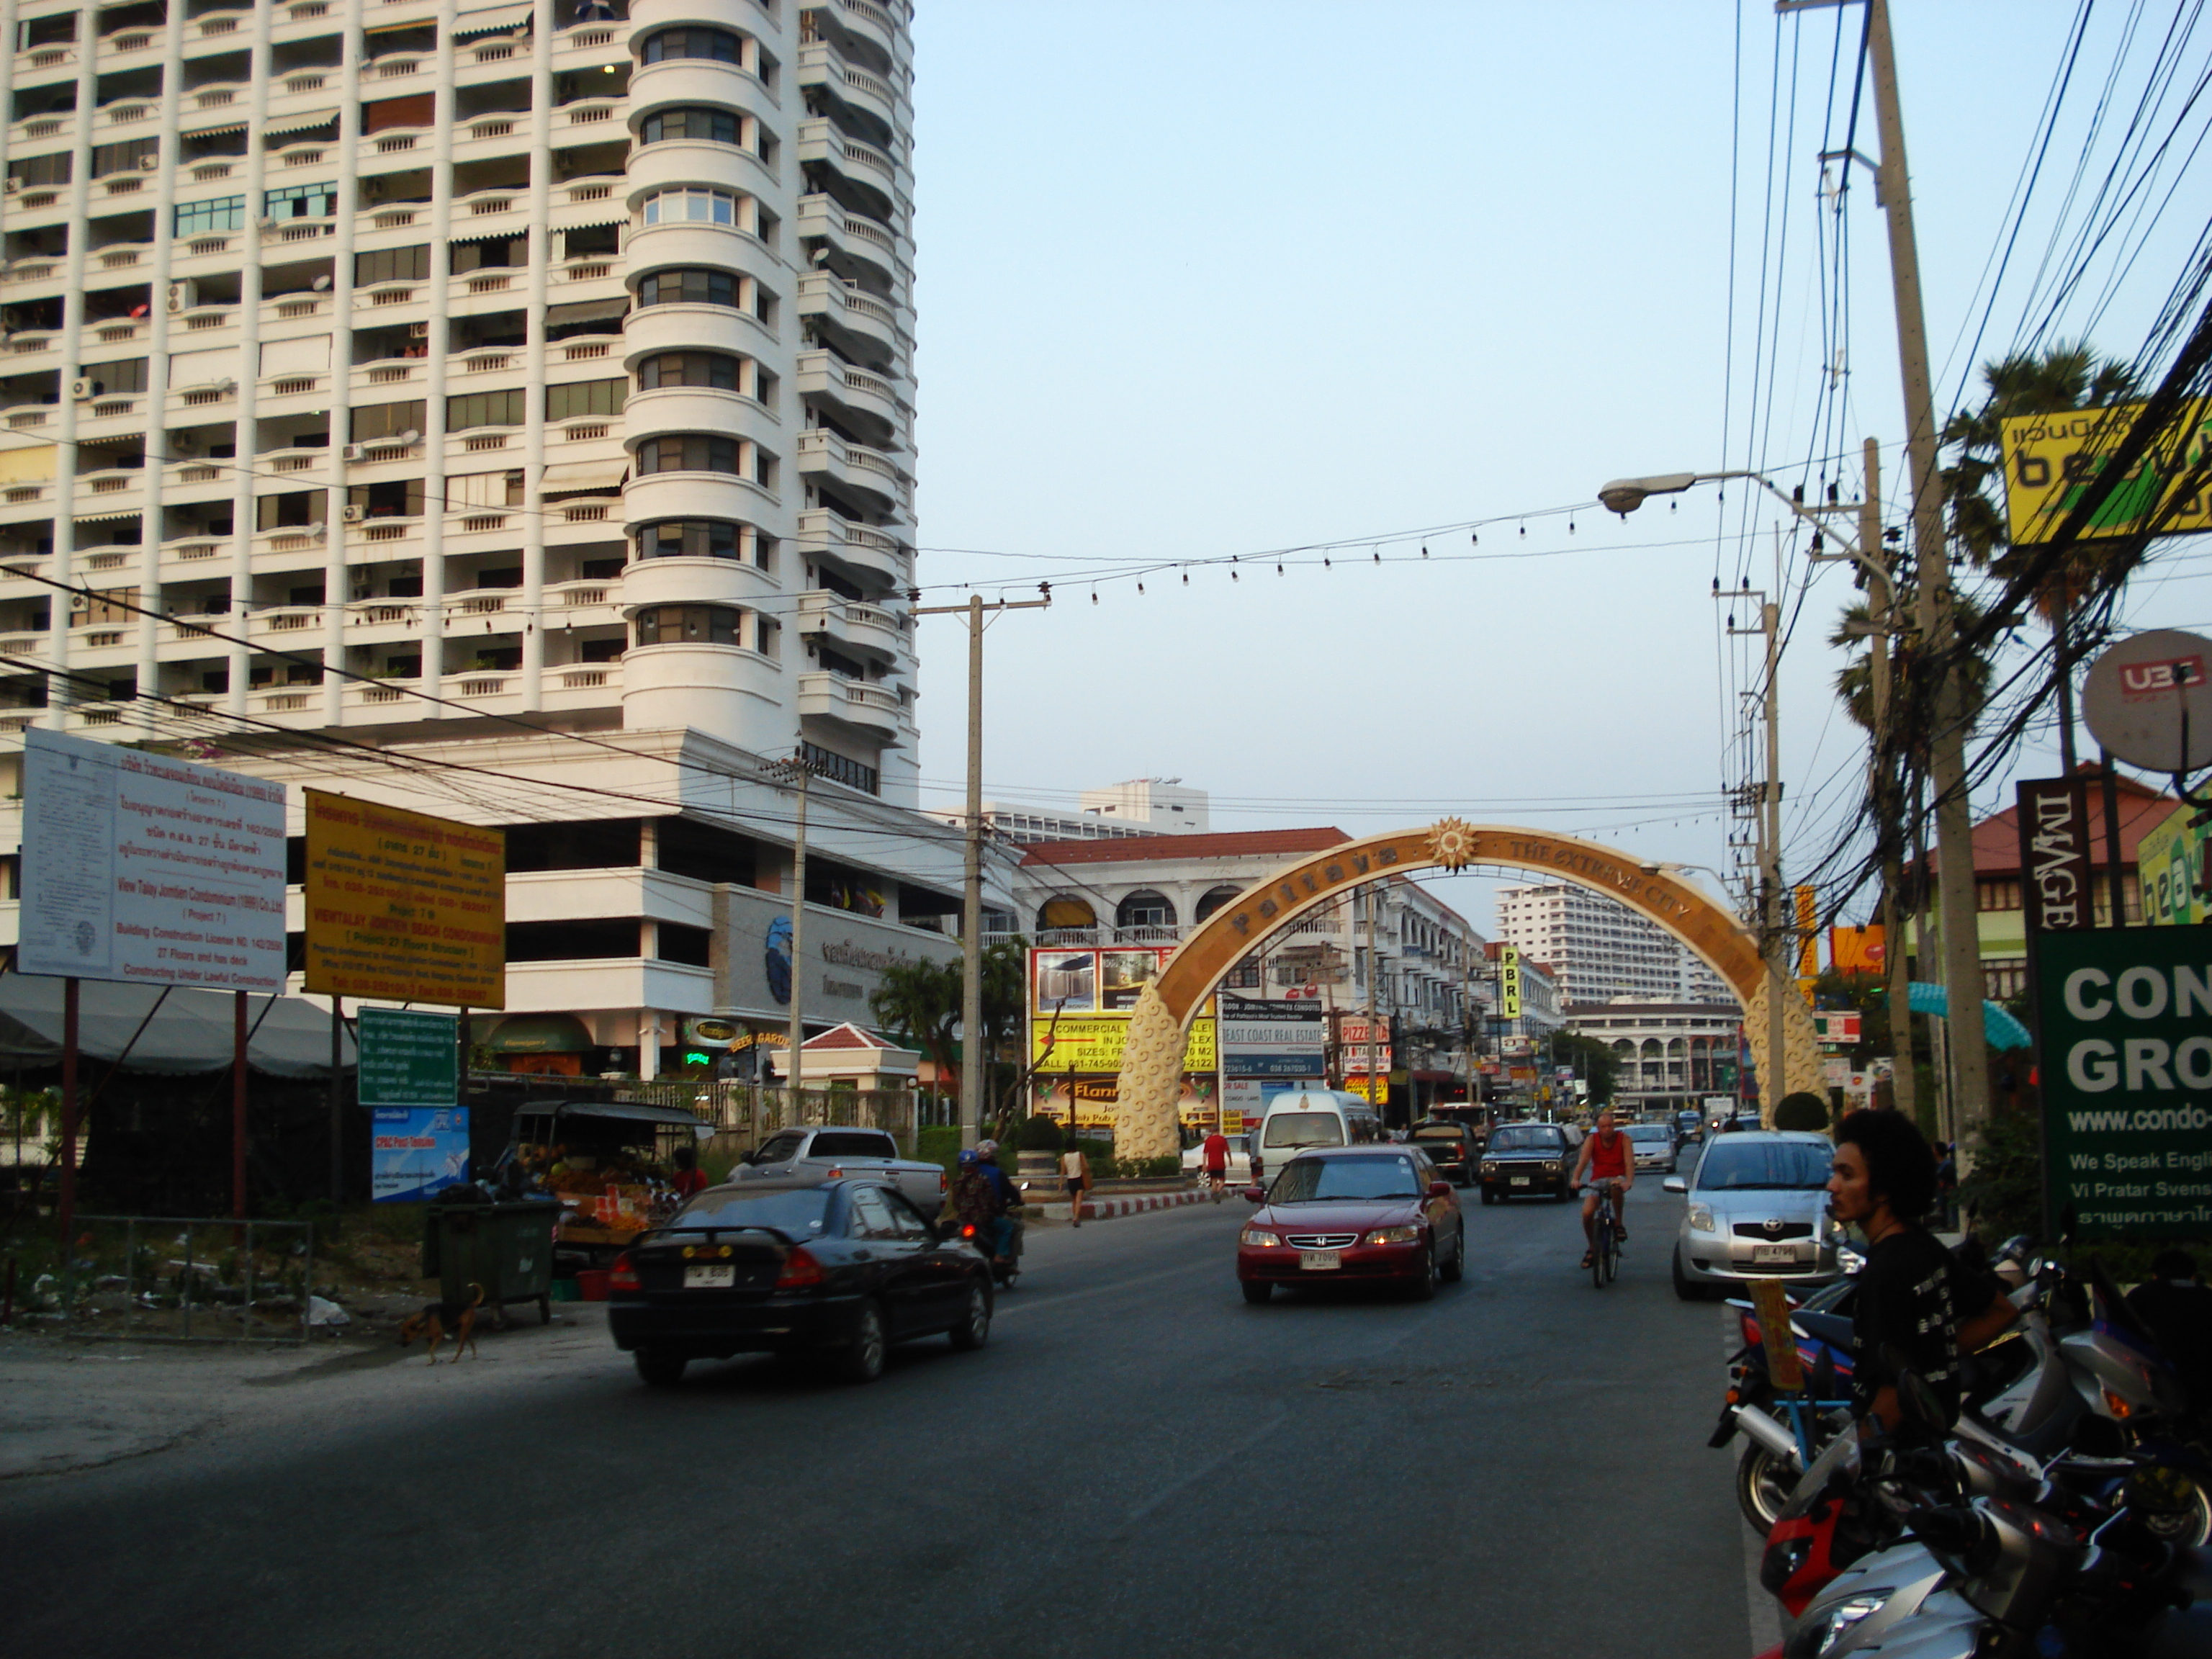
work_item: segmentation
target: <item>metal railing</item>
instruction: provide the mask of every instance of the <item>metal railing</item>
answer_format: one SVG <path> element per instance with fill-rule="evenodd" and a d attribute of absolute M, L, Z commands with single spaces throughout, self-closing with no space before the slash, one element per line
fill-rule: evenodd
<path fill-rule="evenodd" d="M 161 1341 L 306 1341 L 309 1334 L 314 1259 L 312 1223 L 202 1218 L 80 1216 L 64 1271 L 46 1291 L 34 1284 L 26 1302 L 30 1312 L 58 1312 L 71 1335 Z"/>

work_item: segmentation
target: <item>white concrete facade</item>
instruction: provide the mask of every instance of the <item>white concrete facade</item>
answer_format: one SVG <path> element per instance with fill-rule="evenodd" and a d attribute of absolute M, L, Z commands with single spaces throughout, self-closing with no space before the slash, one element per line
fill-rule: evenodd
<path fill-rule="evenodd" d="M 1528 960 L 1544 964 L 1553 974 L 1564 1004 L 1600 1002 L 1624 995 L 1658 1000 L 1735 1005 L 1734 994 L 1707 965 L 1662 929 L 1619 902 L 1572 883 L 1501 885 L 1497 893 L 1498 933 Z"/>

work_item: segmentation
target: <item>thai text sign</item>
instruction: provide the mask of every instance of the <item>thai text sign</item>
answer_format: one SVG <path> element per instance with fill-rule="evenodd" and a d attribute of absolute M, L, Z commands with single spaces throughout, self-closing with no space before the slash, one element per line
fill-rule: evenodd
<path fill-rule="evenodd" d="M 2181 805 L 2138 842 L 2138 872 L 2144 921 L 2150 925 L 2195 924 L 2205 921 L 2209 913 L 2203 888 L 2205 869 L 2206 827 L 2191 823 L 2197 809 Z"/>
<path fill-rule="evenodd" d="M 2075 779 L 2061 778 L 2021 781 L 2016 787 L 2016 818 L 2021 847 L 2022 899 L 2026 929 L 2030 933 L 2077 930 L 2094 927 L 2089 823 L 2083 785 Z"/>
<path fill-rule="evenodd" d="M 32 729 L 24 732 L 24 817 L 18 968 L 25 973 L 281 993 L 285 974 L 285 831 L 283 786 L 143 751 Z"/>
<path fill-rule="evenodd" d="M 1103 1014 L 1073 1016 L 1063 1014 L 1056 1023 L 1048 1018 L 1032 1020 L 1031 1058 L 1042 1073 L 1113 1074 L 1120 1071 L 1129 1024 L 1129 1017 Z M 1191 1073 L 1212 1073 L 1218 1068 L 1216 1021 L 1210 1016 L 1201 1016 L 1192 1022 L 1182 1070 Z"/>
<path fill-rule="evenodd" d="M 365 1006 L 358 1012 L 358 1098 L 363 1106 L 439 1106 L 453 1104 L 459 1098 L 458 1020 L 451 1015 Z"/>
<path fill-rule="evenodd" d="M 372 1197 L 374 1201 L 421 1201 L 468 1180 L 470 1116 L 466 1109 L 448 1105 L 435 1107 L 373 1107 Z"/>
<path fill-rule="evenodd" d="M 2135 927 L 2045 934 L 2036 962 L 2048 1220 L 2083 1237 L 2200 1235 L 2212 1229 L 2212 940 L 2195 928 Z"/>
<path fill-rule="evenodd" d="M 309 789 L 307 793 L 306 989 L 314 992 L 485 1009 L 504 1007 L 504 839 L 501 832 Z"/>
<path fill-rule="evenodd" d="M 2006 419 L 2001 424 L 2010 539 L 2015 546 L 2048 542 L 2082 499 L 2144 406 L 2131 403 L 2106 410 L 2091 410 Z M 2185 404 L 2173 421 L 2154 439 L 2148 452 L 2084 526 L 2084 537 L 2115 537 L 2142 529 L 2162 505 L 2172 507 L 2172 515 L 2160 525 L 2163 534 L 2212 530 L 2205 493 L 2181 495 L 2184 477 L 2205 458 L 2212 399 Z"/>

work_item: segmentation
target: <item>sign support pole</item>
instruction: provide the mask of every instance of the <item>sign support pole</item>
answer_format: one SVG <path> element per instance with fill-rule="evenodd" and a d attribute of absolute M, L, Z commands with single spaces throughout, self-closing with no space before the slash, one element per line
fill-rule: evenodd
<path fill-rule="evenodd" d="M 58 1209 L 60 1237 L 66 1261 L 72 1235 L 76 1199 L 80 998 L 81 981 L 73 975 L 64 979 L 64 1050 L 62 1060 L 62 1143 Z"/>
<path fill-rule="evenodd" d="M 232 1173 L 234 1219 L 243 1220 L 246 1216 L 248 994 L 240 990 L 234 994 L 233 1134 Z"/>
<path fill-rule="evenodd" d="M 330 1077 L 328 1097 L 330 1139 L 330 1188 L 332 1207 L 331 1236 L 337 1236 L 338 1206 L 342 1204 L 343 1194 L 342 1042 L 343 1028 L 343 998 L 333 994 L 331 1006 Z"/>

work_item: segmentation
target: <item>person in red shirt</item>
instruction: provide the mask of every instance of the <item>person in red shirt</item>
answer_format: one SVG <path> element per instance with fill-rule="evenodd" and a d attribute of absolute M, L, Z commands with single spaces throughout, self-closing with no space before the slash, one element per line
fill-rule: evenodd
<path fill-rule="evenodd" d="M 1588 1249 L 1580 1266 L 1590 1267 L 1595 1252 L 1595 1219 L 1602 1185 L 1613 1187 L 1617 1237 L 1626 1242 L 1625 1200 L 1634 1177 L 1632 1144 L 1616 1129 L 1613 1111 L 1608 1105 L 1599 1112 L 1596 1130 L 1583 1141 L 1571 1183 L 1578 1188 L 1589 1183 L 1584 1193 L 1582 1218 Z"/>
<path fill-rule="evenodd" d="M 1220 1202 L 1225 1188 L 1226 1166 L 1229 1155 L 1229 1142 L 1217 1127 L 1206 1139 L 1201 1147 L 1201 1164 L 1214 1201 Z"/>
<path fill-rule="evenodd" d="M 696 1149 L 687 1146 L 678 1147 L 673 1155 L 675 1171 L 670 1184 L 680 1200 L 687 1200 L 710 1184 L 704 1173 L 696 1168 Z"/>

